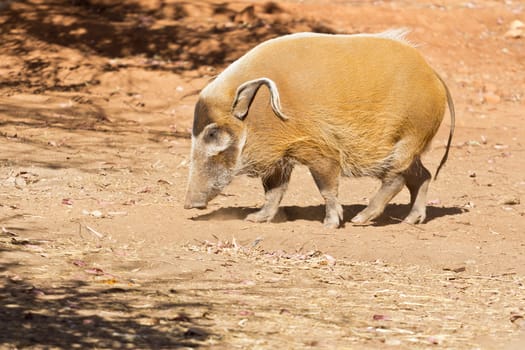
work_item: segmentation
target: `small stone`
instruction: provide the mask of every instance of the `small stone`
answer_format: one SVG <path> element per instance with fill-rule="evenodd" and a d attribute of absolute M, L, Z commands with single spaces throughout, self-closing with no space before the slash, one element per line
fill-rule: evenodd
<path fill-rule="evenodd" d="M 499 203 L 501 205 L 519 205 L 520 203 L 520 198 L 516 197 L 508 197 L 501 199 Z"/>
<path fill-rule="evenodd" d="M 444 271 L 449 271 L 457 273 L 464 272 L 466 271 L 466 267 L 464 266 L 460 266 L 458 267 L 451 268 L 447 267 L 443 268 Z"/>
<path fill-rule="evenodd" d="M 511 29 L 507 31 L 504 36 L 508 38 L 520 38 L 524 36 L 525 32 L 524 30 L 520 29 Z"/>
<path fill-rule="evenodd" d="M 103 216 L 102 212 L 99 211 L 99 210 L 95 210 L 91 212 L 91 215 L 95 217 L 100 218 Z"/>
<path fill-rule="evenodd" d="M 501 97 L 497 94 L 491 91 L 490 91 L 483 93 L 483 101 L 484 103 L 493 104 L 497 104 L 501 102 Z"/>
<path fill-rule="evenodd" d="M 518 20 L 515 20 L 510 24 L 509 29 L 504 35 L 505 38 L 513 38 L 515 39 L 525 37 L 525 23 L 522 22 Z"/>
<path fill-rule="evenodd" d="M 444 339 L 445 338 L 441 335 L 437 335 L 439 336 L 429 336 L 427 339 L 428 343 L 432 344 L 433 345 L 438 345 L 442 343 Z"/>
<path fill-rule="evenodd" d="M 27 182 L 26 181 L 23 177 L 18 177 L 18 175 L 15 179 L 15 187 L 19 189 L 21 189 L 27 186 Z"/>
<path fill-rule="evenodd" d="M 511 314 L 510 321 L 517 327 L 521 329 L 525 329 L 525 319 L 523 315 L 513 312 Z"/>
<path fill-rule="evenodd" d="M 464 206 L 464 208 L 469 209 L 475 208 L 475 206 L 474 202 L 470 201 L 468 201 Z"/>
<path fill-rule="evenodd" d="M 386 339 L 385 341 L 385 345 L 392 346 L 398 346 L 402 344 L 402 342 L 398 339 Z"/>
<path fill-rule="evenodd" d="M 497 150 L 503 150 L 509 148 L 509 146 L 504 144 L 498 143 L 494 145 L 493 148 Z"/>

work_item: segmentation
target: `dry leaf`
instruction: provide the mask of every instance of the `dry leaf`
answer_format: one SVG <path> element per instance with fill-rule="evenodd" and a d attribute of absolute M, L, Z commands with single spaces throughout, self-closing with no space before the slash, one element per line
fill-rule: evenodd
<path fill-rule="evenodd" d="M 464 266 L 459 266 L 461 267 L 450 268 L 446 267 L 442 269 L 445 271 L 449 271 L 453 272 L 458 273 L 466 271 L 466 267 Z"/>
<path fill-rule="evenodd" d="M 100 276 L 105 274 L 103 270 L 99 268 L 93 267 L 95 268 L 91 268 L 83 271 L 89 274 Z"/>
<path fill-rule="evenodd" d="M 174 185 L 173 184 L 173 183 L 167 180 L 161 179 L 160 178 L 157 182 L 160 184 Z"/>
<path fill-rule="evenodd" d="M 152 189 L 149 187 L 147 186 L 143 188 L 136 192 L 140 194 L 143 193 L 148 193 L 152 192 Z"/>
<path fill-rule="evenodd" d="M 383 320 L 385 321 L 389 321 L 391 320 L 389 316 L 384 315 L 380 314 L 374 314 L 372 318 L 374 319 L 372 320 L 379 321 Z"/>
<path fill-rule="evenodd" d="M 114 278 L 109 279 L 100 281 L 100 283 L 111 285 L 113 285 L 119 282 Z"/>
<path fill-rule="evenodd" d="M 33 287 L 31 290 L 31 294 L 32 294 L 37 297 L 41 297 L 46 295 L 46 293 L 41 289 Z"/>
<path fill-rule="evenodd" d="M 9 230 L 2 226 L 2 232 L 6 234 L 12 236 L 16 236 L 14 237 L 18 236 L 18 234 L 14 232 Z"/>
<path fill-rule="evenodd" d="M 75 260 L 71 263 L 73 263 L 73 265 L 80 267 L 84 267 L 86 264 L 86 262 L 82 260 Z"/>

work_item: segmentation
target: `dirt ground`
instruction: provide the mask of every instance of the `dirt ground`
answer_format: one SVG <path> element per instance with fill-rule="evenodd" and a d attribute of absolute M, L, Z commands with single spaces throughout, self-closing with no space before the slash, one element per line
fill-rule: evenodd
<path fill-rule="evenodd" d="M 0 348 L 69 349 L 75 348 L 352 349 L 525 349 L 525 144 L 525 29 L 515 20 L 525 22 L 525 4 L 521 1 L 328 1 L 316 0 L 268 2 L 264 1 L 58 0 L 3 0 L 0 9 Z M 348 220 L 366 205 L 379 183 L 371 179 L 343 179 L 340 190 L 346 224 L 339 230 L 323 228 L 324 204 L 306 168 L 296 168 L 276 223 L 254 224 L 242 219 L 264 203 L 260 180 L 239 176 L 205 211 L 183 210 L 190 147 L 189 134 L 197 94 L 218 72 L 260 41 L 291 32 L 314 31 L 333 33 L 377 32 L 398 26 L 412 29 L 409 38 L 447 82 L 455 100 L 457 115 L 456 133 L 448 163 L 430 189 L 427 223 L 415 227 L 399 222 L 408 212 L 408 191 L 397 196 L 380 219 L 368 226 L 352 226 Z M 424 162 L 434 171 L 443 153 L 450 124 L 448 114 Z"/>

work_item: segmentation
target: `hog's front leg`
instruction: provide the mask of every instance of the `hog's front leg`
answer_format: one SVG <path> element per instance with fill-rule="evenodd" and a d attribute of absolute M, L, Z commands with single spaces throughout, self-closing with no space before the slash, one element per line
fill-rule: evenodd
<path fill-rule="evenodd" d="M 255 213 L 249 214 L 246 218 L 247 221 L 258 222 L 271 222 L 277 213 L 283 196 L 287 189 L 293 167 L 291 164 L 281 164 L 275 167 L 266 175 L 262 177 L 262 181 L 265 193 L 265 202 L 261 209 Z"/>

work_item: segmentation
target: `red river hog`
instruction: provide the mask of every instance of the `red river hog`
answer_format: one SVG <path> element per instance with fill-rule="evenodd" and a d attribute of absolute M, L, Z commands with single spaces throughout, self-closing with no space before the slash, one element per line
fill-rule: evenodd
<path fill-rule="evenodd" d="M 261 177 L 265 193 L 265 203 L 259 211 L 248 215 L 247 221 L 268 222 L 276 215 L 295 163 L 308 167 L 326 204 L 325 227 L 339 227 L 343 220 L 343 209 L 338 200 L 338 185 L 340 176 L 358 177 L 369 176 L 381 179 L 382 185 L 367 207 L 351 219 L 352 223 L 363 224 L 379 216 L 389 201 L 406 185 L 410 193 L 411 209 L 405 221 L 411 224 L 424 222 L 426 215 L 426 197 L 431 175 L 421 162 L 421 155 L 426 150 L 441 124 L 448 103 L 451 119 L 449 138 L 444 155 L 436 171 L 436 177 L 447 159 L 455 123 L 453 102 L 445 84 L 414 47 L 404 39 L 406 30 L 393 30 L 377 34 L 338 35 L 303 33 L 281 36 L 258 45 L 228 67 L 202 90 L 196 103 L 192 133 L 191 165 L 184 208 L 204 208 L 238 173 Z"/>

